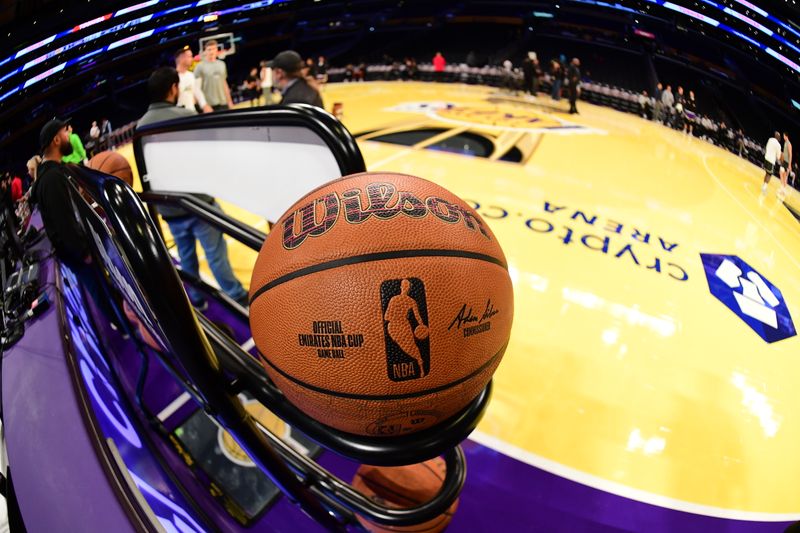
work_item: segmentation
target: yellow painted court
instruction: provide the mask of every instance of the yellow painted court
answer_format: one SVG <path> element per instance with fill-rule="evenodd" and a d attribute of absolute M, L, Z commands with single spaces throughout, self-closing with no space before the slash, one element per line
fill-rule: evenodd
<path fill-rule="evenodd" d="M 344 104 L 343 122 L 358 139 L 369 170 L 410 173 L 435 181 L 476 205 L 504 247 L 515 287 L 515 318 L 510 345 L 495 377 L 494 397 L 475 439 L 495 444 L 542 468 L 631 497 L 710 514 L 730 512 L 800 515 L 795 487 L 800 475 L 800 386 L 800 338 L 795 335 L 771 343 L 710 291 L 709 279 L 721 260 L 709 271 L 710 256 L 736 256 L 749 267 L 728 278 L 737 284 L 728 291 L 730 303 L 750 308 L 765 329 L 772 320 L 786 330 L 786 310 L 796 328 L 800 319 L 800 223 L 776 195 L 778 179 L 761 195 L 762 169 L 717 147 L 631 115 L 579 102 L 580 115 L 566 115 L 567 102 L 514 98 L 487 87 L 425 83 L 377 82 L 327 85 L 322 95 L 329 110 L 336 101 Z M 238 276 L 247 286 L 256 254 L 231 242 L 231 256 Z M 483 157 L 452 153 L 462 139 L 490 147 Z M 266 222 L 226 204 L 225 210 L 266 232 Z M 407 147 L 393 142 L 415 135 L 421 140 Z M 792 189 L 785 203 L 800 207 L 798 193 Z M 780 291 L 770 292 L 779 304 L 767 297 L 764 279 Z M 130 146 L 122 151 L 132 161 Z"/>

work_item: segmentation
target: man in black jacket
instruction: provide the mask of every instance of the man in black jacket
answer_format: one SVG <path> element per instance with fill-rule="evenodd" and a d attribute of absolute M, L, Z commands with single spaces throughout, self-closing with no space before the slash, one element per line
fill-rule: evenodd
<path fill-rule="evenodd" d="M 71 154 L 73 149 L 69 139 L 68 121 L 54 119 L 45 124 L 40 133 L 40 142 L 43 154 L 43 159 L 37 170 L 37 179 L 34 184 L 31 196 L 39 208 L 46 233 L 61 260 L 74 269 L 90 263 L 91 259 L 87 237 L 82 223 L 77 220 L 70 201 L 68 177 L 61 162 L 63 156 Z"/>
<path fill-rule="evenodd" d="M 304 64 L 300 55 L 296 52 L 290 50 L 281 52 L 268 64 L 273 70 L 274 84 L 280 89 L 282 96 L 281 104 L 300 103 L 306 103 L 323 108 L 323 103 L 320 94 L 314 87 L 310 86 L 304 77 L 302 71 Z"/>
<path fill-rule="evenodd" d="M 581 80 L 580 68 L 580 62 L 578 58 L 573 58 L 567 72 L 568 88 L 570 108 L 569 113 L 577 115 L 578 111 L 576 107 L 576 103 L 578 96 L 579 85 Z"/>
<path fill-rule="evenodd" d="M 38 205 L 45 231 L 60 261 L 71 269 L 102 314 L 110 321 L 112 328 L 119 329 L 120 318 L 110 303 L 108 296 L 101 286 L 100 269 L 93 265 L 92 254 L 90 246 L 91 237 L 73 207 L 73 198 L 77 196 L 77 191 L 71 190 L 70 179 L 61 158 L 72 153 L 72 146 L 69 139 L 69 121 L 54 119 L 45 124 L 40 133 L 40 143 L 43 159 L 37 169 L 37 177 L 32 189 L 31 196 L 34 203 Z"/>

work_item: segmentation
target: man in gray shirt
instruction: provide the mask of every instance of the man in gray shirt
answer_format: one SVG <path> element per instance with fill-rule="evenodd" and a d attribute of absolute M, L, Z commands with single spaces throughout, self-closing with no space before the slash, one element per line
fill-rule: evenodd
<path fill-rule="evenodd" d="M 160 215 L 167 223 L 178 247 L 182 270 L 199 279 L 199 264 L 195 244 L 199 240 L 205 252 L 209 267 L 222 290 L 234 300 L 244 307 L 248 307 L 248 294 L 234 274 L 228 258 L 227 246 L 221 231 L 179 207 L 163 205 L 158 208 Z M 196 111 L 176 106 L 179 90 L 179 75 L 174 67 L 162 67 L 153 72 L 148 81 L 148 90 L 151 103 L 147 111 L 137 124 L 137 128 L 149 124 L 196 115 Z M 193 305 L 202 311 L 207 307 L 207 303 L 201 293 L 189 287 L 188 293 Z M 197 198 L 220 210 L 213 197 L 202 194 L 195 194 Z"/>
<path fill-rule="evenodd" d="M 218 43 L 214 40 L 209 40 L 205 45 L 204 52 L 205 60 L 199 63 L 194 70 L 194 75 L 203 93 L 208 104 L 215 110 L 229 109 L 233 108 L 233 104 L 227 80 L 227 69 L 224 61 L 218 58 Z"/>

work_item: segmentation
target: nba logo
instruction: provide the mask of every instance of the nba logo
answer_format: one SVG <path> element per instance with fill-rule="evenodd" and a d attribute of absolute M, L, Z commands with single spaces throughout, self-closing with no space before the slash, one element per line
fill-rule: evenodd
<path fill-rule="evenodd" d="M 796 330 L 785 301 L 777 287 L 737 256 L 731 256 L 711 254 L 700 254 L 711 293 L 768 343 L 779 341 L 796 335 Z"/>
<path fill-rule="evenodd" d="M 428 317 L 424 283 L 418 277 L 383 281 L 381 285 L 381 295 L 388 378 L 393 381 L 403 381 L 425 377 L 430 371 L 430 347 L 428 335 Z"/>

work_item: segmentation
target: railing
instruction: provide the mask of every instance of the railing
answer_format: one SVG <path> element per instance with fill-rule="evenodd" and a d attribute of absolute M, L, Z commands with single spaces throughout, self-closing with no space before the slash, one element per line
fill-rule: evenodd
<path fill-rule="evenodd" d="M 118 147 L 132 142 L 134 135 L 137 121 L 133 121 L 104 135 L 100 136 L 97 140 L 91 139 L 85 143 L 85 148 L 88 154 L 92 155 L 103 151 L 116 149 Z"/>
<path fill-rule="evenodd" d="M 340 530 L 353 521 L 355 513 L 387 526 L 405 526 L 423 523 L 445 512 L 458 496 L 465 480 L 464 456 L 458 445 L 476 426 L 488 404 L 491 388 L 489 384 L 463 411 L 433 428 L 397 438 L 367 437 L 340 432 L 315 421 L 290 404 L 270 380 L 260 363 L 202 316 L 194 314 L 158 231 L 140 201 L 181 207 L 253 249 L 259 250 L 266 235 L 185 193 L 147 190 L 138 197 L 122 182 L 90 170 L 75 167 L 76 180 L 105 212 L 118 246 L 143 296 L 140 306 L 162 330 L 166 351 L 158 355 L 211 416 L 229 431 L 267 475 L 294 502 L 329 530 Z M 414 464 L 443 454 L 448 467 L 443 485 L 433 500 L 409 509 L 394 509 L 377 504 L 261 428 L 244 412 L 237 395 L 245 390 L 279 417 L 331 451 L 360 462 L 377 465 Z M 151 143 L 160 135 L 210 131 L 222 139 L 227 131 L 263 131 L 270 127 L 271 136 L 286 141 L 277 131 L 291 132 L 300 128 L 315 135 L 330 152 L 335 170 L 344 175 L 365 170 L 363 160 L 353 137 L 330 115 L 317 108 L 285 106 L 278 109 L 227 112 L 144 128 L 135 139 L 134 150 L 140 170 L 154 179 L 144 179 L 146 187 L 165 182 L 156 157 L 146 165 L 144 144 Z M 202 189 L 203 180 L 193 180 L 201 192 L 214 192 Z"/>

